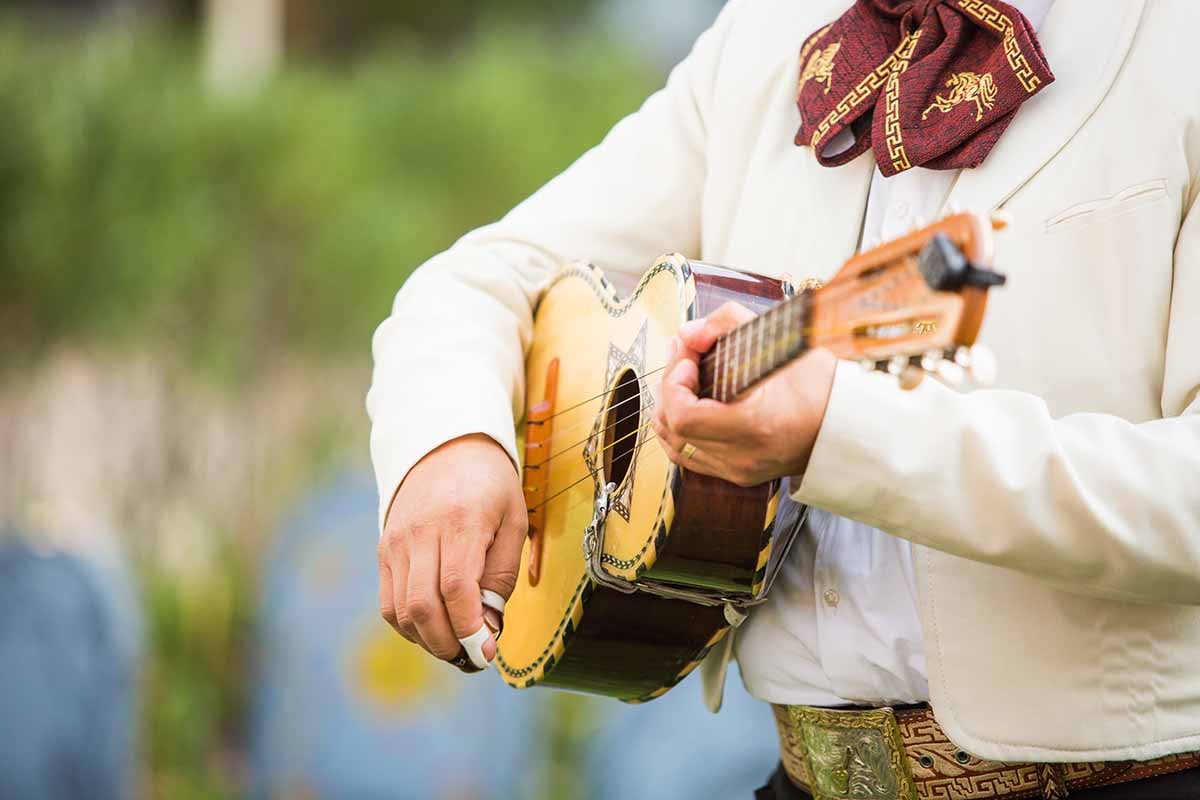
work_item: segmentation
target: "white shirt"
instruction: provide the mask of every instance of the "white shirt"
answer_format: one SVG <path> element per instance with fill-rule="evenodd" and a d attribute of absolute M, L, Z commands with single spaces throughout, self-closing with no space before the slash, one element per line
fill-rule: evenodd
<path fill-rule="evenodd" d="M 738 631 L 734 649 L 743 681 L 750 693 L 767 702 L 821 706 L 907 704 L 929 701 L 929 691 L 923 638 L 917 608 L 917 592 L 911 544 L 861 523 L 814 508 L 781 571 L 768 599 Z M 938 215 L 960 171 L 914 168 L 886 180 L 877 168 L 870 188 L 862 236 L 864 249 L 897 237 Z M 1026 16 L 1035 29 L 1040 27 L 1054 0 L 1008 0 Z M 834 151 L 851 143 L 834 141 L 829 148 Z"/>

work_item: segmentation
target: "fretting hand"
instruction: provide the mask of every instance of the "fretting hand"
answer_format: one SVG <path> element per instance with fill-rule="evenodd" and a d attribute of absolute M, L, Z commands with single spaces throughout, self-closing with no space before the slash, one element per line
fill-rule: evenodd
<path fill-rule="evenodd" d="M 699 357 L 713 346 L 717 339 L 755 316 L 748 308 L 729 302 L 707 317 L 689 322 L 680 329 L 666 366 L 653 428 L 671 460 L 689 470 L 720 478 L 745 487 L 777 478 L 804 473 L 823 419 L 833 381 L 836 358 L 828 350 L 814 349 L 768 377 L 729 404 L 697 396 L 699 384 Z"/>

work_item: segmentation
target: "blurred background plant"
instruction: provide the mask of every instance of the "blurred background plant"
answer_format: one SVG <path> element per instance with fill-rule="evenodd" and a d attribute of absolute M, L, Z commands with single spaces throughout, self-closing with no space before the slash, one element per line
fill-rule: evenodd
<path fill-rule="evenodd" d="M 308 494 L 334 474 L 368 472 L 363 395 L 370 377 L 369 335 L 410 270 L 469 229 L 495 218 L 577 157 L 664 79 L 665 67 L 716 12 L 719 0 L 672 3 L 670 10 L 616 0 L 459 0 L 438 4 L 360 0 L 333 5 L 315 0 L 27 0 L 0 2 L 0 221 L 0 468 L 0 521 L 47 542 L 113 551 L 131 564 L 145 630 L 139 787 L 148 796 L 192 799 L 236 796 L 250 791 L 249 730 L 260 646 L 256 622 L 274 534 Z M 559 744 L 538 791 L 549 797 L 570 797 L 570 764 L 586 751 L 578 738 L 595 704 L 558 700 L 544 705 Z"/>

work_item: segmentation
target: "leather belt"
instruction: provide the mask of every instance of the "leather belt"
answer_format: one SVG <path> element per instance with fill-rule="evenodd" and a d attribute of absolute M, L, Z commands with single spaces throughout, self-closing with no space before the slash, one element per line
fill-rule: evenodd
<path fill-rule="evenodd" d="M 980 759 L 956 747 L 941 729 L 928 706 L 872 709 L 835 709 L 774 705 L 773 709 L 780 734 L 783 766 L 791 780 L 818 800 L 1022 800 L 1026 798 L 1065 799 L 1074 791 L 1108 786 L 1200 767 L 1200 753 L 1188 753 L 1141 761 L 1035 764 L 1002 763 Z"/>

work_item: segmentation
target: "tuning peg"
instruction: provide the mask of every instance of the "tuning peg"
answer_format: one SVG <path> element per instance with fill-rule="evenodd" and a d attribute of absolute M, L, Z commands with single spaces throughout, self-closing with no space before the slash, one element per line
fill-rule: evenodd
<path fill-rule="evenodd" d="M 925 377 L 926 373 L 921 367 L 915 365 L 909 364 L 900 373 L 898 377 L 898 384 L 901 389 L 906 391 L 910 391 L 916 388 L 921 384 Z"/>
<path fill-rule="evenodd" d="M 891 358 L 886 364 L 886 372 L 898 380 L 899 386 L 906 391 L 916 388 L 924 378 L 925 372 L 908 357 L 902 355 L 898 355 Z"/>
<path fill-rule="evenodd" d="M 943 355 L 941 351 L 937 350 L 929 350 L 924 353 L 921 358 L 920 365 L 923 370 L 931 373 L 936 372 L 939 365 L 943 359 Z"/>
<path fill-rule="evenodd" d="M 983 346 L 976 346 L 970 349 L 968 371 L 973 382 L 981 386 L 991 385 L 995 381 L 997 370 L 997 363 L 994 355 L 991 350 Z"/>
<path fill-rule="evenodd" d="M 952 386 L 959 386 L 963 384 L 966 376 L 964 369 L 953 361 L 946 359 L 942 359 L 938 365 L 936 371 L 937 376 L 944 382 Z"/>

